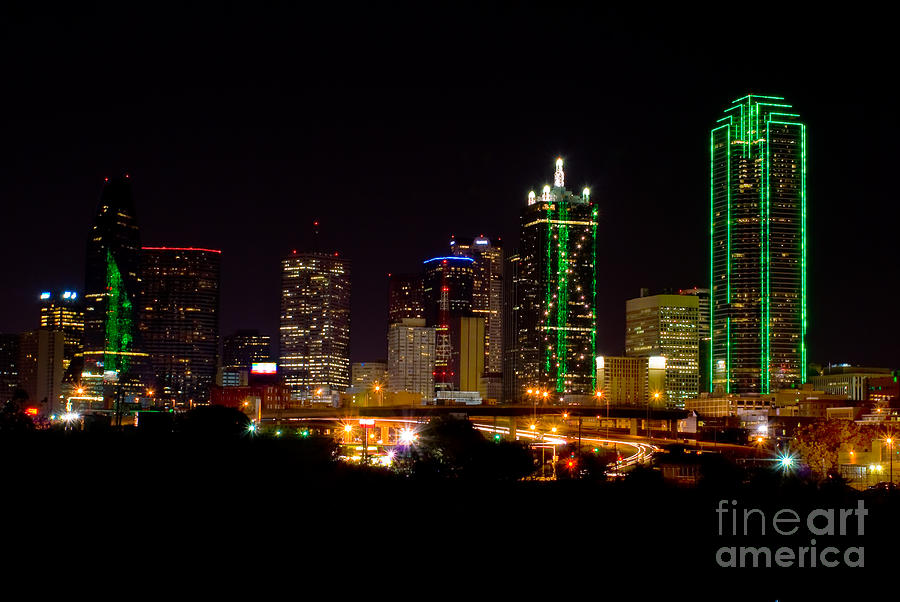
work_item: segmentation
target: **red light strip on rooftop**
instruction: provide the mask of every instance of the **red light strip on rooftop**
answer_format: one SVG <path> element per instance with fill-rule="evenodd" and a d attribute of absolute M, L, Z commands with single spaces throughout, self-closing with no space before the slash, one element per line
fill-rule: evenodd
<path fill-rule="evenodd" d="M 158 250 L 181 251 L 198 251 L 218 253 L 221 254 L 221 250 L 210 249 L 200 248 L 183 248 L 161 247 L 141 247 L 142 250 Z"/>

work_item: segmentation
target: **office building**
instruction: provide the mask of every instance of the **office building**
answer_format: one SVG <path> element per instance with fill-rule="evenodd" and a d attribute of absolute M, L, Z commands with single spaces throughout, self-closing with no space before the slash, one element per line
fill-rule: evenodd
<path fill-rule="evenodd" d="M 94 395 L 109 397 L 115 391 L 129 397 L 142 395 L 150 375 L 147 354 L 141 349 L 137 325 L 137 305 L 140 293 L 140 240 L 130 179 L 127 174 L 121 178 L 107 179 L 102 191 L 95 218 L 87 243 L 84 301 L 84 338 L 82 382 L 91 388 Z"/>
<path fill-rule="evenodd" d="M 350 302 L 351 287 L 350 262 L 335 252 L 295 252 L 283 259 L 279 352 L 281 372 L 295 399 L 311 402 L 319 390 L 340 392 L 350 387 Z"/>
<path fill-rule="evenodd" d="M 66 290 L 54 292 L 47 291 L 40 293 L 40 328 L 61 331 L 64 335 L 64 353 L 63 366 L 66 371 L 75 358 L 82 357 L 84 333 L 84 310 L 81 297 L 77 291 Z"/>
<path fill-rule="evenodd" d="M 626 332 L 625 349 L 627 357 L 639 357 L 662 356 L 666 361 L 666 380 L 663 394 L 666 404 L 672 407 L 683 407 L 684 399 L 698 397 L 700 377 L 699 366 L 699 298 L 694 295 L 651 295 L 626 301 Z"/>
<path fill-rule="evenodd" d="M 423 280 L 422 274 L 389 274 L 389 324 L 401 323 L 405 319 L 425 319 Z"/>
<path fill-rule="evenodd" d="M 565 394 L 594 394 L 596 378 L 597 287 L 596 242 L 598 209 L 586 187 L 579 197 L 566 189 L 562 159 L 557 159 L 553 186 L 545 185 L 540 196 L 530 193 L 521 214 L 521 231 L 514 305 L 519 313 L 513 346 L 517 349 L 514 362 L 507 357 L 507 362 L 516 364 L 519 397 L 529 388 L 539 388 Z"/>
<path fill-rule="evenodd" d="M 453 238 L 450 243 L 452 255 L 474 258 L 473 274 L 472 311 L 474 315 L 483 318 L 485 335 L 484 344 L 484 377 L 487 387 L 484 393 L 489 400 L 498 401 L 502 398 L 503 357 L 503 276 L 504 268 L 502 247 L 497 239 L 481 236 L 472 238 Z"/>
<path fill-rule="evenodd" d="M 209 389 L 215 380 L 219 339 L 219 289 L 221 265 L 221 251 L 212 249 L 164 247 L 142 247 L 141 300 L 139 312 L 139 329 L 145 351 L 149 353 L 154 379 L 154 398 L 177 406 L 188 407 L 209 402 Z"/>
<path fill-rule="evenodd" d="M 709 314 L 710 302 L 710 290 L 705 288 L 694 287 L 679 290 L 677 294 L 684 295 L 692 295 L 697 296 L 699 307 L 699 334 L 700 348 L 699 352 L 700 384 L 700 391 L 712 392 L 712 387 L 710 367 L 711 340 Z"/>
<path fill-rule="evenodd" d="M 810 377 L 809 381 L 813 388 L 831 395 L 846 395 L 850 400 L 859 401 L 864 401 L 868 400 L 870 380 L 882 378 L 891 376 L 891 370 L 887 368 L 852 366 L 848 364 L 842 364 L 825 367 L 822 375 Z"/>
<path fill-rule="evenodd" d="M 523 325 L 523 307 L 518 304 L 521 299 L 521 293 L 519 289 L 520 275 L 520 257 L 516 252 L 506 257 L 505 264 L 503 286 L 504 305 L 503 316 L 503 362 L 502 401 L 506 403 L 514 403 L 520 400 L 525 389 L 522 377 L 523 353 L 520 343 L 527 341 L 526 333 L 520 331 Z"/>
<path fill-rule="evenodd" d="M 665 389 L 666 373 L 666 359 L 658 356 L 650 357 L 622 357 L 598 356 L 596 360 L 597 370 L 597 387 L 600 394 L 597 398 L 598 405 L 625 406 L 631 405 L 645 406 L 649 403 L 653 406 L 664 406 L 662 393 Z"/>
<path fill-rule="evenodd" d="M 40 414 L 48 416 L 66 411 L 63 390 L 65 336 L 61 331 L 45 329 L 37 329 L 21 334 L 19 349 L 18 376 L 19 387 L 27 393 L 30 404 L 37 406 Z"/>
<path fill-rule="evenodd" d="M 421 394 L 423 398 L 429 399 L 434 397 L 435 381 L 435 327 L 425 326 L 425 319 L 406 319 L 398 324 L 390 324 L 388 332 L 388 387 L 390 391 L 397 392 L 403 391 Z"/>
<path fill-rule="evenodd" d="M 379 361 L 375 362 L 361 362 L 353 363 L 351 367 L 351 378 L 352 386 L 361 389 L 373 389 L 376 385 L 382 388 L 386 388 L 388 379 L 388 365 L 386 361 Z"/>
<path fill-rule="evenodd" d="M 0 405 L 11 399 L 19 383 L 20 336 L 15 334 L 0 334 Z"/>
<path fill-rule="evenodd" d="M 711 272 L 710 299 L 711 349 L 710 366 L 713 388 L 728 393 L 767 393 L 775 389 L 797 387 L 806 381 L 807 288 L 806 283 L 806 129 L 800 118 L 781 97 L 749 95 L 734 101 L 710 132 L 710 240 Z"/>
<path fill-rule="evenodd" d="M 271 362 L 271 338 L 267 335 L 262 335 L 256 330 L 239 330 L 233 334 L 223 338 L 221 372 L 219 382 L 220 386 L 238 386 L 247 384 L 250 371 L 254 363 L 266 363 Z"/>
<path fill-rule="evenodd" d="M 424 262 L 424 292 L 426 325 L 435 327 L 435 389 L 440 390 L 452 390 L 458 380 L 459 342 L 459 332 L 455 329 L 459 324 L 458 318 L 472 316 L 472 295 L 474 279 L 474 259 L 467 257 L 449 256 L 429 259 Z"/>

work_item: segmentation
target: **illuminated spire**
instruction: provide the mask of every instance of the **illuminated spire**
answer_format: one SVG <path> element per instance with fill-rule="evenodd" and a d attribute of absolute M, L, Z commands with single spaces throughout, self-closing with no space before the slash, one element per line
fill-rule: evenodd
<path fill-rule="evenodd" d="M 587 186 L 583 190 L 582 196 L 584 200 L 588 200 L 590 196 L 590 190 Z"/>
<path fill-rule="evenodd" d="M 533 190 L 529 192 L 528 197 L 528 205 L 532 205 L 535 204 L 536 200 L 535 196 L 535 192 Z"/>
<path fill-rule="evenodd" d="M 549 185 L 545 185 L 542 192 L 542 201 L 546 202 L 550 202 L 551 200 L 551 189 Z"/>
<path fill-rule="evenodd" d="M 564 180 L 563 161 L 561 157 L 556 160 L 556 169 L 554 177 L 554 186 L 560 188 L 564 187 Z"/>

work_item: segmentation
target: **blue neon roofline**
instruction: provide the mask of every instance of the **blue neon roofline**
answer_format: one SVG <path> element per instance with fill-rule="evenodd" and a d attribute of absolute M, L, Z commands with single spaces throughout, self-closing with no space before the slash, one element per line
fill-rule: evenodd
<path fill-rule="evenodd" d="M 428 263 L 433 261 L 444 260 L 465 260 L 469 261 L 474 262 L 474 259 L 472 258 L 461 256 L 451 256 L 447 257 L 437 257 L 430 259 L 424 261 L 423 263 Z"/>

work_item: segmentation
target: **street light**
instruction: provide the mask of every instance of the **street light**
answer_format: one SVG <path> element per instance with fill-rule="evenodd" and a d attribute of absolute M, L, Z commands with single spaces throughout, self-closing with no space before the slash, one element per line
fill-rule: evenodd
<path fill-rule="evenodd" d="M 892 449 L 893 439 L 892 437 L 887 437 L 886 442 L 889 447 L 889 455 L 890 453 L 889 460 L 889 491 L 893 486 L 892 472 L 893 454 Z"/>

